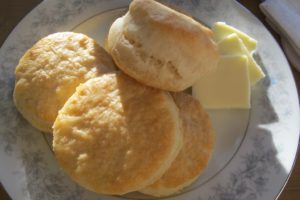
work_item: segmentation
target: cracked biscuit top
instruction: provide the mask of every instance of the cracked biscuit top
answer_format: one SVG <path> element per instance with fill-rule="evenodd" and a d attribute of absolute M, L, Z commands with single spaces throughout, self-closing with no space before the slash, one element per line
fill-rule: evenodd
<path fill-rule="evenodd" d="M 127 74 L 139 81 L 147 85 L 158 88 L 171 91 L 181 91 L 191 86 L 198 78 L 215 69 L 219 60 L 219 56 L 216 45 L 213 40 L 213 35 L 212 31 L 190 17 L 180 13 L 152 0 L 135 0 L 130 4 L 129 11 L 122 17 L 117 19 L 111 26 L 108 37 L 107 47 L 118 67 Z"/>
<path fill-rule="evenodd" d="M 14 94 L 14 101 L 16 106 L 21 113 L 32 125 L 40 130 L 51 133 L 53 123 L 56 118 L 58 111 L 64 104 L 69 97 L 74 93 L 77 86 L 82 83 L 91 78 L 96 77 L 106 72 L 111 71 L 114 67 L 113 61 L 105 50 L 98 45 L 96 41 L 83 34 L 68 32 L 60 32 L 48 36 L 38 41 L 33 47 L 29 49 L 21 59 L 15 71 L 16 79 Z"/>

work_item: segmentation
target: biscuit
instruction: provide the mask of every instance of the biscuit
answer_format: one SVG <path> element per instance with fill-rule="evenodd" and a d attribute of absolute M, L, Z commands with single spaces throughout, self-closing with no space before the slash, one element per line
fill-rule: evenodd
<path fill-rule="evenodd" d="M 151 185 L 141 190 L 142 193 L 154 196 L 164 196 L 174 194 L 190 184 L 197 179 L 202 172 L 206 167 L 213 149 L 214 136 L 211 123 L 208 115 L 197 100 L 191 96 L 184 93 L 173 94 L 174 100 L 179 109 L 180 116 L 182 121 L 183 142 L 183 146 L 180 152 L 171 166 L 160 179 Z"/>
<path fill-rule="evenodd" d="M 129 11 L 122 17 L 117 19 L 112 25 L 109 31 L 107 43 L 108 50 L 111 54 L 117 66 L 127 74 L 140 82 L 153 87 L 171 91 L 181 91 L 191 86 L 200 77 L 215 69 L 217 65 L 219 58 L 217 47 L 213 39 L 213 32 L 193 19 L 167 7 L 153 0 L 133 0 L 129 7 Z"/>
<path fill-rule="evenodd" d="M 169 93 L 143 85 L 121 72 L 106 74 L 90 80 L 79 86 L 60 111 L 53 127 L 53 147 L 57 160 L 68 175 L 84 187 L 95 192 L 106 194 L 122 194 L 141 189 L 157 180 L 168 169 L 178 153 L 182 145 L 182 134 L 180 130 L 180 122 L 178 109 Z"/>
<path fill-rule="evenodd" d="M 69 97 L 74 93 L 77 86 L 82 83 L 91 78 L 99 76 L 99 75 L 112 70 L 114 66 L 112 59 L 94 40 L 83 34 L 68 32 L 60 32 L 48 36 L 40 40 L 24 54 L 15 70 L 16 78 L 14 93 L 14 101 L 17 108 L 24 117 L 35 127 L 42 131 L 51 133 L 53 123 L 57 115 L 58 111 L 64 104 Z"/>

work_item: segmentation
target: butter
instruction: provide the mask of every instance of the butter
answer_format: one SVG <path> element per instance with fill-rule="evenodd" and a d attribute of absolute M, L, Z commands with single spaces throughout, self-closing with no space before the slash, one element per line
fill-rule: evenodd
<path fill-rule="evenodd" d="M 221 55 L 231 55 L 229 56 L 238 55 L 243 55 L 247 56 L 248 60 L 249 79 L 250 81 L 251 86 L 255 85 L 260 79 L 262 79 L 265 75 L 260 67 L 253 58 L 252 56 L 246 47 L 243 42 L 236 33 L 232 33 L 219 42 L 218 45 L 219 51 Z"/>
<path fill-rule="evenodd" d="M 214 33 L 215 40 L 218 42 L 222 40 L 229 35 L 233 33 L 236 33 L 240 39 L 241 39 L 248 50 L 251 54 L 255 50 L 257 45 L 257 41 L 241 31 L 231 26 L 230 26 L 223 22 L 217 22 L 213 25 L 212 29 Z"/>
<path fill-rule="evenodd" d="M 192 90 L 193 96 L 199 100 L 205 108 L 209 109 L 232 108 L 243 108 L 245 109 L 250 108 L 250 89 L 249 78 L 248 61 L 248 57 L 244 55 L 239 55 L 235 56 L 222 56 L 216 71 L 205 76 L 200 79 L 193 85 Z"/>

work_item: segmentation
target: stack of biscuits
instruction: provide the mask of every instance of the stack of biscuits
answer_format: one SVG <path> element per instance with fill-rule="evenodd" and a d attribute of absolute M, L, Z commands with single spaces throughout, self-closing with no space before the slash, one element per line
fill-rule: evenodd
<path fill-rule="evenodd" d="M 127 13 L 115 21 L 110 28 L 106 46 L 107 52 L 91 38 L 79 33 L 65 32 L 55 33 L 43 38 L 24 54 L 16 68 L 16 81 L 14 93 L 14 102 L 21 114 L 35 127 L 44 132 L 53 133 L 53 149 L 60 166 L 71 178 L 84 187 L 97 193 L 119 195 L 135 191 L 154 196 L 167 196 L 178 192 L 196 180 L 206 167 L 213 149 L 214 138 L 211 123 L 208 115 L 197 100 L 182 91 L 188 88 L 199 78 L 216 69 L 219 58 L 217 47 L 213 40 L 212 31 L 191 18 L 167 7 L 153 0 L 132 0 Z"/>

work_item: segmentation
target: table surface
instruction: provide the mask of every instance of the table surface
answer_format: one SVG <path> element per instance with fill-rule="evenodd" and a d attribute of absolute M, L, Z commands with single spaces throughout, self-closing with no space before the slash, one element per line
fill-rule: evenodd
<path fill-rule="evenodd" d="M 37 4 L 41 2 L 41 0 L 28 0 L 24 1 L 16 0 L 10 0 L 8 1 L 2 1 L 0 8 L 0 45 L 1 47 L 6 38 L 13 29 L 22 18 L 34 8 Z M 299 200 L 300 194 L 300 153 L 299 153 L 295 164 L 294 169 L 288 182 L 285 188 L 280 196 L 278 200 Z M 238 0 L 263 22 L 266 26 L 271 32 L 277 41 L 279 40 L 279 36 L 271 30 L 271 29 L 266 23 L 264 19 L 264 15 L 260 11 L 258 7 L 260 0 Z M 300 73 L 293 69 L 292 70 L 294 75 L 298 90 L 299 95 L 300 81 Z M 0 200 L 7 200 L 9 199 L 4 189 L 0 185 Z"/>

